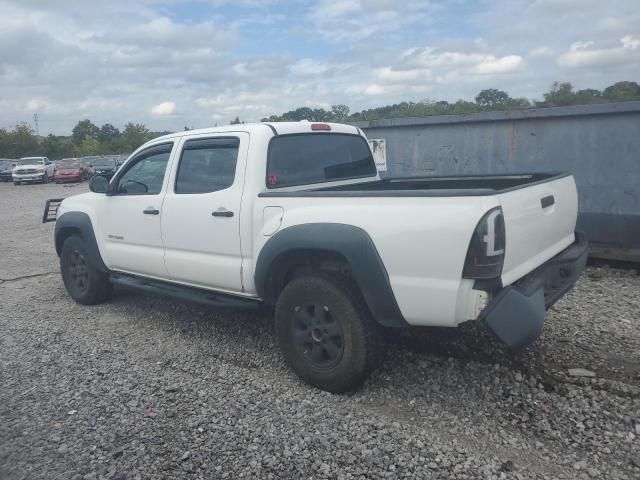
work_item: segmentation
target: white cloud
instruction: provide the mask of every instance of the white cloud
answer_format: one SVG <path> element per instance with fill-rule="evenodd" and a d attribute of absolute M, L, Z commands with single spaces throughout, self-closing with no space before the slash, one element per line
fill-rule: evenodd
<path fill-rule="evenodd" d="M 298 75 L 304 76 L 309 75 L 317 75 L 326 73 L 329 69 L 329 65 L 326 62 L 318 61 L 308 58 L 304 58 L 291 65 L 290 70 L 293 74 Z"/>
<path fill-rule="evenodd" d="M 524 60 L 518 55 L 508 55 L 503 57 L 497 58 L 493 55 L 489 55 L 484 58 L 474 67 L 473 71 L 480 74 L 499 74 L 512 72 L 520 67 Z"/>
<path fill-rule="evenodd" d="M 383 35 L 401 32 L 411 25 L 420 25 L 422 29 L 428 27 L 431 22 L 431 13 L 434 9 L 431 2 L 422 0 L 405 0 L 401 2 L 390 0 L 318 0 L 312 4 L 307 18 L 316 31 L 330 42 L 339 42 L 360 40 L 377 36 L 381 39 Z"/>
<path fill-rule="evenodd" d="M 614 0 L 615 8 L 598 0 L 484 0 L 475 9 L 463 8 L 459 2 L 436 2 L 424 0 L 317 0 L 313 2 L 290 2 L 282 0 L 180 0 L 106 1 L 60 0 L 53 4 L 39 0 L 0 0 L 0 128 L 40 115 L 40 131 L 67 134 L 80 118 L 120 126 L 129 121 L 144 123 L 152 130 L 172 130 L 228 122 L 237 115 L 246 122 L 302 106 L 326 108 L 335 103 L 347 103 L 353 111 L 404 101 L 472 99 L 482 88 L 500 88 L 513 96 L 540 97 L 553 81 L 571 81 L 578 88 L 603 88 L 619 80 L 637 80 L 640 70 L 640 11 L 635 0 Z"/>
<path fill-rule="evenodd" d="M 402 70 L 397 70 L 387 66 L 375 69 L 374 73 L 379 80 L 389 83 L 399 83 L 421 81 L 425 81 L 431 78 L 431 72 L 429 69 L 421 68 Z"/>
<path fill-rule="evenodd" d="M 176 105 L 173 101 L 166 101 L 153 106 L 151 109 L 151 114 L 158 116 L 170 115 L 175 111 Z"/>
<path fill-rule="evenodd" d="M 547 57 L 553 54 L 553 50 L 548 47 L 544 46 L 540 47 L 538 47 L 533 49 L 528 52 L 527 56 L 532 58 L 539 57 Z"/>
<path fill-rule="evenodd" d="M 640 67 L 640 37 L 630 35 L 626 35 L 619 40 L 619 45 L 614 47 L 606 48 L 597 48 L 594 41 L 579 41 L 572 43 L 568 50 L 558 57 L 557 62 L 560 66 L 567 68 L 582 68 L 621 64 L 634 64 Z"/>
<path fill-rule="evenodd" d="M 497 57 L 493 54 L 479 53 L 472 53 L 449 51 L 441 51 L 438 49 L 430 47 L 408 49 L 402 53 L 401 57 L 408 65 L 429 68 L 458 68 L 465 69 L 468 73 L 483 74 L 499 74 L 512 72 L 522 65 L 523 61 L 522 57 L 518 55 L 508 55 L 501 57 Z"/>

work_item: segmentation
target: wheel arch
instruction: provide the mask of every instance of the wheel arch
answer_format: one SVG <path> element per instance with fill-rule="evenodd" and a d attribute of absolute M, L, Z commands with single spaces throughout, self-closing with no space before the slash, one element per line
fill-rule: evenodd
<path fill-rule="evenodd" d="M 280 293 L 290 278 L 286 278 L 291 269 L 302 264 L 312 268 L 320 264 L 349 275 L 353 279 L 373 317 L 380 324 L 391 327 L 403 327 L 408 325 L 401 313 L 391 287 L 386 269 L 371 238 L 363 229 L 351 225 L 332 223 L 314 223 L 293 226 L 283 229 L 270 238 L 260 251 L 257 259 L 254 279 L 258 295 L 268 304 L 275 304 Z"/>
<path fill-rule="evenodd" d="M 55 246 L 58 256 L 60 256 L 64 242 L 68 238 L 73 235 L 79 235 L 85 241 L 89 255 L 89 259 L 94 267 L 99 270 L 105 272 L 109 271 L 104 262 L 100 253 L 92 223 L 90 218 L 85 212 L 66 212 L 56 220 L 54 238 L 55 236 Z"/>

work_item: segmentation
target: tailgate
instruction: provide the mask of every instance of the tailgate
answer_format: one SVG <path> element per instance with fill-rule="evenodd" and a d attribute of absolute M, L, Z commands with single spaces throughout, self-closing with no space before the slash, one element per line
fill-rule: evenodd
<path fill-rule="evenodd" d="M 506 234 L 506 247 L 502 278 L 503 285 L 508 285 L 516 281 L 562 251 L 574 242 L 574 233 L 578 208 L 578 200 L 575 182 L 571 175 L 560 177 L 554 177 L 544 182 L 504 192 L 498 195 L 504 215 Z"/>

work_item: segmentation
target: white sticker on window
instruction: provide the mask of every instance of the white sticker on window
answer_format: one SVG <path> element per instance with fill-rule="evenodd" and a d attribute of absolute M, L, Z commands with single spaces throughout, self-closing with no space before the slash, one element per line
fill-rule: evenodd
<path fill-rule="evenodd" d="M 374 160 L 378 171 L 387 171 L 386 150 L 386 144 L 385 139 L 368 139 L 372 151 Z"/>

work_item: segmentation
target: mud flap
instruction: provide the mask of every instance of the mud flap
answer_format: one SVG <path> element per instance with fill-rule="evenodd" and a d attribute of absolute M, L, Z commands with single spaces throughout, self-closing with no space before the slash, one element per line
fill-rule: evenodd
<path fill-rule="evenodd" d="M 511 286 L 507 287 L 501 291 L 487 307 L 482 316 L 496 336 L 511 349 L 520 349 L 532 343 L 540 334 L 544 323 L 545 311 L 544 284 L 539 280 L 527 286 L 526 291 L 519 290 Z"/>

